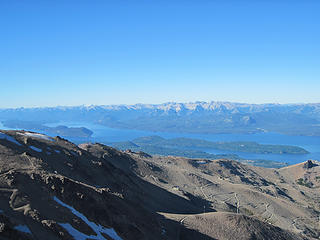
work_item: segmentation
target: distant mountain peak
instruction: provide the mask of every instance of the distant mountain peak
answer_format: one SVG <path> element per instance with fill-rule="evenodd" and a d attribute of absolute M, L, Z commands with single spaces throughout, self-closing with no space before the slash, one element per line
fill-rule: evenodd
<path fill-rule="evenodd" d="M 15 120 L 48 123 L 64 121 L 69 122 L 75 121 L 79 122 L 96 123 L 114 128 L 121 128 L 152 131 L 173 132 L 204 133 L 244 133 L 273 132 L 296 135 L 320 136 L 320 103 L 306 104 L 254 104 L 214 101 L 208 102 L 200 101 L 183 103 L 177 102 L 170 102 L 158 104 L 110 105 L 85 105 L 74 107 L 26 108 L 0 110 L 0 119 L 2 122 Z"/>

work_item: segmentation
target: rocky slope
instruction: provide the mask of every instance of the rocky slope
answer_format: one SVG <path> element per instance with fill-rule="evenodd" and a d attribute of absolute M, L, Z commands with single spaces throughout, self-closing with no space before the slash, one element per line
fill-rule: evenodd
<path fill-rule="evenodd" d="M 0 239 L 137 239 L 305 239 L 319 238 L 319 177 L 320 168 L 316 162 L 310 162 L 281 169 L 268 169 L 246 166 L 234 161 L 222 160 L 213 161 L 188 159 L 176 157 L 153 157 L 144 153 L 122 152 L 100 144 L 82 144 L 78 146 L 59 137 L 51 138 L 40 134 L 21 131 L 0 131 Z"/>

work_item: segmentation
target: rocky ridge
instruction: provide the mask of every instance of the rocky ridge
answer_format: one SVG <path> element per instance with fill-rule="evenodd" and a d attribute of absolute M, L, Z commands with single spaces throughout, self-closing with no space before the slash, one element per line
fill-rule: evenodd
<path fill-rule="evenodd" d="M 213 161 L 181 158 L 177 157 L 155 157 L 141 152 L 137 153 L 130 151 L 122 152 L 101 144 L 82 144 L 78 146 L 60 137 L 53 138 L 40 134 L 22 131 L 0 131 L 0 239 L 166 239 L 234 239 L 235 235 L 239 239 L 280 239 L 315 239 L 319 237 L 318 215 L 319 211 L 319 165 L 315 162 L 302 164 L 279 169 L 265 169 L 243 165 L 237 162 L 223 159 Z M 300 178 L 313 184 L 307 185 L 299 184 Z"/>

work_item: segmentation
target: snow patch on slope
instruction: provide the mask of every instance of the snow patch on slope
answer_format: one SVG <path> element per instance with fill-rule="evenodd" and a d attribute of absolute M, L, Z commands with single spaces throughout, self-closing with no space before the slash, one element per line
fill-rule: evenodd
<path fill-rule="evenodd" d="M 19 143 L 16 139 L 11 136 L 9 136 L 5 134 L 0 132 L 0 139 L 4 139 L 11 142 L 16 144 L 20 146 L 21 146 L 23 145 Z"/>
<path fill-rule="evenodd" d="M 29 228 L 25 225 L 17 225 L 19 226 L 15 226 L 14 229 L 19 231 L 22 232 L 31 234 L 31 232 Z"/>
<path fill-rule="evenodd" d="M 106 228 L 100 225 L 95 224 L 95 223 L 90 221 L 81 213 L 74 209 L 74 208 L 63 202 L 56 197 L 54 197 L 54 201 L 55 201 L 62 206 L 67 208 L 75 215 L 84 221 L 88 226 L 92 228 L 92 230 L 98 235 L 94 236 L 91 235 L 89 236 L 79 231 L 74 228 L 68 223 L 62 223 L 58 224 L 60 225 L 66 229 L 69 233 L 71 235 L 77 240 L 95 239 L 100 240 L 107 240 L 103 237 L 102 233 L 106 234 L 110 237 L 115 240 L 122 240 L 120 236 L 118 236 L 118 235 L 113 228 Z"/>
<path fill-rule="evenodd" d="M 24 136 L 36 138 L 50 141 L 54 141 L 54 139 L 51 139 L 53 138 L 47 136 L 43 134 L 35 133 L 27 132 L 23 132 L 25 133 L 19 133 L 20 135 L 24 135 Z"/>
<path fill-rule="evenodd" d="M 67 231 L 74 239 L 79 240 L 87 240 L 88 238 L 93 239 L 94 236 L 89 236 L 83 233 L 72 227 L 72 225 L 68 223 L 59 223 L 59 225 L 63 227 L 63 228 L 67 230 Z M 95 237 L 94 239 L 96 239 Z"/>
<path fill-rule="evenodd" d="M 32 146 L 28 146 L 33 150 L 39 152 L 43 152 L 41 151 L 43 150 L 36 147 Z"/>

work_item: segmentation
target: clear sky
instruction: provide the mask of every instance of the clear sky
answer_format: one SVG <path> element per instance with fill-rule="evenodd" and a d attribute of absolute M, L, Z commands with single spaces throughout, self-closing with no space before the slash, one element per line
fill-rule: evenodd
<path fill-rule="evenodd" d="M 320 102 L 320 0 L 147 0 L 143 1 L 127 0 L 37 0 L 0 0 L 0 108 L 19 107 L 93 104 L 122 104 L 202 101 L 230 101 L 254 103 L 275 102 L 279 103 Z"/>

